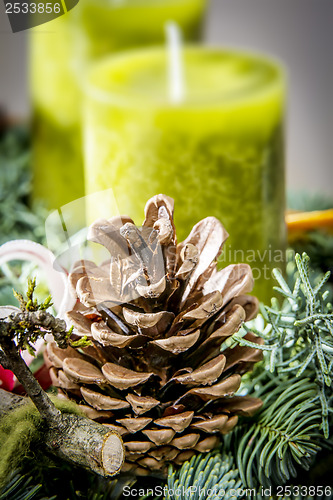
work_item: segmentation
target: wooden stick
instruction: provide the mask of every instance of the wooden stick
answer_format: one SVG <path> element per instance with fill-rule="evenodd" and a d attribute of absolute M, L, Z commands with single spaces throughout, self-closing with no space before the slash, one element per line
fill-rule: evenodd
<path fill-rule="evenodd" d="M 48 426 L 41 438 L 45 448 L 53 454 L 65 460 L 88 469 L 103 476 L 113 476 L 119 472 L 124 460 L 124 450 L 122 440 L 119 434 L 115 431 L 111 431 L 104 426 L 84 417 L 59 412 L 60 415 L 56 416 L 52 426 Z M 0 419 L 19 406 L 26 404 L 28 398 L 21 397 L 0 389 Z"/>

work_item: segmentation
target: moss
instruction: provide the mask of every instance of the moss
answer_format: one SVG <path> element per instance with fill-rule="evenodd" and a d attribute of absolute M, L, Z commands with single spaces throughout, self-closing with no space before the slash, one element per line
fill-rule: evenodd
<path fill-rule="evenodd" d="M 8 412 L 8 414 L 0 420 L 0 487 L 4 486 L 11 472 L 19 467 L 25 458 L 32 458 L 38 451 L 43 440 L 42 438 L 43 430 L 45 425 L 33 403 L 30 402 Z M 58 409 L 65 413 L 76 414 L 80 415 L 82 414 L 78 407 L 74 403 L 66 401 L 53 397 L 52 400 Z"/>

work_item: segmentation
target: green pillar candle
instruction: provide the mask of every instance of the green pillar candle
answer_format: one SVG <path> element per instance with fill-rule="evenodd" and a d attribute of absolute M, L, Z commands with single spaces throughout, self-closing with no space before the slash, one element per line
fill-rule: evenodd
<path fill-rule="evenodd" d="M 225 263 L 248 262 L 253 268 L 257 280 L 256 291 L 261 299 L 271 295 L 271 268 L 282 266 L 285 237 L 284 214 L 284 165 L 283 126 L 285 83 L 283 72 L 274 62 L 255 55 L 217 49 L 190 47 L 183 52 L 185 87 L 185 94 L 181 104 L 170 103 L 167 74 L 167 55 L 163 48 L 135 51 L 104 60 L 96 65 L 89 74 L 85 112 L 85 170 L 87 194 L 112 187 L 120 213 L 131 215 L 139 225 L 143 217 L 142 208 L 145 200 L 156 193 L 164 193 L 174 198 L 177 206 L 175 220 L 179 237 L 184 238 L 193 225 L 205 216 L 214 215 L 222 221 L 230 235 L 224 255 Z"/>
<path fill-rule="evenodd" d="M 87 64 L 103 55 L 131 47 L 158 43 L 163 41 L 165 23 L 170 20 L 175 21 L 183 31 L 185 40 L 198 40 L 201 32 L 203 13 L 207 0 L 80 0 L 79 4 L 66 15 L 31 30 L 30 44 L 31 90 L 33 112 L 34 172 L 34 195 L 45 199 L 53 209 L 84 195 L 82 149 L 80 124 L 81 112 L 81 84 Z"/>

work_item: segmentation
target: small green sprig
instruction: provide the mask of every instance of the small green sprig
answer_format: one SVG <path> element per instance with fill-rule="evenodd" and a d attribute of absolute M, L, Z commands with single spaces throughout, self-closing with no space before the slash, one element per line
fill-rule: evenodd
<path fill-rule="evenodd" d="M 85 336 L 77 340 L 72 340 L 73 327 L 68 329 L 65 321 L 59 318 L 55 318 L 52 314 L 46 311 L 52 304 L 50 295 L 45 301 L 39 303 L 34 297 L 34 292 L 36 288 L 36 279 L 29 279 L 26 298 L 21 294 L 14 291 L 15 296 L 19 302 L 20 306 L 20 311 L 11 314 L 6 318 L 0 320 L 0 345 L 4 342 L 11 342 L 14 340 L 17 347 L 22 350 L 27 349 L 33 356 L 35 352 L 34 344 L 40 338 L 45 338 L 46 335 L 51 333 L 58 346 L 64 349 L 69 346 L 78 348 L 90 345 L 90 341 Z"/>
<path fill-rule="evenodd" d="M 25 310 L 35 312 L 41 310 L 46 310 L 53 305 L 51 296 L 48 296 L 45 301 L 39 304 L 38 303 L 37 299 L 34 299 L 34 294 L 36 287 L 36 278 L 28 279 L 28 288 L 26 294 L 26 299 L 17 291 L 13 290 L 13 294 L 18 301 L 22 310 Z"/>

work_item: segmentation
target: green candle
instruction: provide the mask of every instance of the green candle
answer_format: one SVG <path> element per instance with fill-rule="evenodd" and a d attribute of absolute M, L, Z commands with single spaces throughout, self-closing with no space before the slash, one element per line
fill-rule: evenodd
<path fill-rule="evenodd" d="M 131 47 L 162 42 L 164 38 L 164 26 L 167 21 L 173 20 L 181 27 L 185 40 L 197 40 L 200 36 L 203 16 L 206 0 L 81 0 L 77 6 L 66 15 L 31 30 L 30 56 L 31 68 L 31 92 L 33 108 L 34 140 L 34 195 L 45 199 L 51 207 L 55 208 L 84 195 L 82 151 L 80 123 L 81 111 L 81 85 L 85 69 L 89 62 L 103 55 Z"/>
<path fill-rule="evenodd" d="M 221 219 L 230 235 L 224 257 L 227 263 L 246 261 L 253 267 L 258 283 L 256 291 L 262 299 L 271 293 L 271 269 L 282 265 L 285 236 L 284 215 L 284 169 L 283 124 L 285 84 L 283 72 L 275 63 L 257 56 L 244 53 L 205 48 L 186 48 L 183 53 L 185 89 L 182 101 L 176 104 L 170 100 L 167 73 L 168 62 L 166 52 L 163 48 L 135 51 L 102 61 L 96 65 L 89 75 L 85 113 L 85 171 L 87 194 L 112 187 L 121 213 L 130 214 L 139 225 L 143 216 L 142 207 L 144 200 L 157 193 L 164 193 L 174 198 L 177 206 L 176 223 L 179 237 L 184 238 L 194 223 L 211 214 Z"/>

